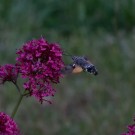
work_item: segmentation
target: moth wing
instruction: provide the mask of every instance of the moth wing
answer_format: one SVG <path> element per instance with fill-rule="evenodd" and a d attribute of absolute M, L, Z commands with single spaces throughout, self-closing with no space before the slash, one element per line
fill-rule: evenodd
<path fill-rule="evenodd" d="M 74 64 L 69 64 L 71 65 L 68 65 L 60 71 L 62 72 L 60 73 L 65 74 L 78 73 L 82 72 L 83 71 L 82 67 L 79 66 Z"/>
<path fill-rule="evenodd" d="M 91 64 L 90 60 L 85 56 L 82 57 L 86 60 L 86 62 L 89 64 Z"/>
<path fill-rule="evenodd" d="M 83 71 L 82 67 L 81 67 L 77 65 L 76 64 L 72 72 L 73 73 L 79 73 Z"/>
<path fill-rule="evenodd" d="M 61 71 L 62 74 L 68 74 L 72 73 L 72 72 L 74 69 L 75 68 L 73 64 L 72 64 L 65 66 Z"/>
<path fill-rule="evenodd" d="M 88 59 L 87 62 L 88 64 L 92 64 L 91 63 Z"/>

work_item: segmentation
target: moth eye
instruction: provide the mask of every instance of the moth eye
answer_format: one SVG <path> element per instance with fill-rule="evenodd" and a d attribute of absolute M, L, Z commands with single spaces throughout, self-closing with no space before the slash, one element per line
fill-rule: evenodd
<path fill-rule="evenodd" d="M 72 67 L 75 68 L 75 66 L 77 65 L 73 64 Z"/>

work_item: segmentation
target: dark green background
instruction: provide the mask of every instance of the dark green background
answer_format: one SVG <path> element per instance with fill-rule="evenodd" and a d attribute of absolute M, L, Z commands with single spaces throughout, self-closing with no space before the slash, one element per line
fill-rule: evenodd
<path fill-rule="evenodd" d="M 135 1 L 133 0 L 54 0 L 0 0 L 0 64 L 11 63 L 15 63 L 15 58 L 16 56 L 15 51 L 24 43 L 29 40 L 43 36 L 50 42 L 57 42 L 69 53 L 75 55 L 85 55 L 95 64 L 99 71 L 99 75 L 95 77 L 87 73 L 83 73 L 76 75 L 70 75 L 61 80 L 61 83 L 56 87 L 57 92 L 53 99 L 53 104 L 49 105 L 45 103 L 41 105 L 33 98 L 24 98 L 22 103 L 15 118 L 16 122 L 18 123 L 22 133 L 22 135 L 119 135 L 125 131 L 126 131 L 126 126 L 131 123 L 135 110 L 135 61 Z M 5 85 L 0 87 L 0 111 L 3 111 L 10 115 L 17 100 L 19 95 L 12 84 L 6 83 Z M 71 63 L 71 58 L 65 56 L 64 60 L 68 63 Z"/>

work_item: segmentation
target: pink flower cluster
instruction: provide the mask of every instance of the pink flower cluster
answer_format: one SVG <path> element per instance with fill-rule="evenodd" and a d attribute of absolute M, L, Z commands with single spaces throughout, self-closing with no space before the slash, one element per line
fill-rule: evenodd
<path fill-rule="evenodd" d="M 62 60 L 62 51 L 59 45 L 55 43 L 49 43 L 43 38 L 38 39 L 40 40 L 34 40 L 30 41 L 23 45 L 23 47 L 17 51 L 18 56 L 16 60 L 18 60 L 17 61 L 15 65 L 8 64 L 3 66 L 0 66 L 0 84 L 4 84 L 6 81 L 10 81 L 14 83 L 15 84 L 17 80 L 18 74 L 21 74 L 21 77 L 26 80 L 23 86 L 29 96 L 33 96 L 37 98 L 40 102 L 46 101 L 48 101 L 44 98 L 50 96 L 54 96 L 55 91 L 52 86 L 53 83 L 57 84 L 59 81 L 60 77 L 62 77 L 61 72 L 60 72 L 64 65 L 63 61 Z"/>
<path fill-rule="evenodd" d="M 41 103 L 45 100 L 44 97 L 51 96 L 53 96 L 55 92 L 55 91 L 52 86 L 52 83 L 59 83 L 59 79 L 61 76 L 61 70 L 64 65 L 62 59 L 62 50 L 61 50 L 59 45 L 55 43 L 53 43 L 49 44 L 44 38 L 42 38 L 38 40 L 34 40 L 30 41 L 23 45 L 23 47 L 17 51 L 18 56 L 16 60 L 17 60 L 17 66 L 22 77 L 23 78 L 28 80 L 24 83 L 24 89 L 28 91 L 30 95 L 35 96 Z"/>
<path fill-rule="evenodd" d="M 135 135 L 135 123 L 134 124 L 128 126 L 128 132 L 121 135 Z M 135 120 L 134 118 L 134 123 L 135 121 Z"/>
<path fill-rule="evenodd" d="M 3 66 L 0 66 L 0 84 L 4 84 L 6 81 L 10 81 L 14 83 L 16 83 L 18 75 L 18 71 L 16 67 L 17 66 L 15 66 L 11 64 L 7 64 Z"/>
<path fill-rule="evenodd" d="M 12 119 L 6 114 L 2 112 L 0 112 L 0 135 L 19 135 L 20 133 L 20 132 L 17 125 L 13 120 L 14 119 Z"/>

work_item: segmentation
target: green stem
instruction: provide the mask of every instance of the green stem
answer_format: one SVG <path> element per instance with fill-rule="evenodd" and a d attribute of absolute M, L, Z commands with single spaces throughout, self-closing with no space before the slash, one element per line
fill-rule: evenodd
<path fill-rule="evenodd" d="M 25 90 L 23 94 L 21 94 L 21 91 L 19 87 L 16 82 L 13 82 L 20 94 L 19 100 L 18 101 L 14 109 L 13 110 L 12 115 L 11 113 L 11 118 L 14 118 L 15 114 L 16 114 L 22 100 L 24 96 Z"/>
<path fill-rule="evenodd" d="M 13 83 L 17 89 L 20 94 L 21 94 L 21 91 L 17 83 L 18 82 L 13 82 Z"/>
<path fill-rule="evenodd" d="M 23 98 L 23 95 L 20 95 L 19 99 L 12 113 L 11 118 L 15 118 L 14 117 L 18 109 Z"/>

